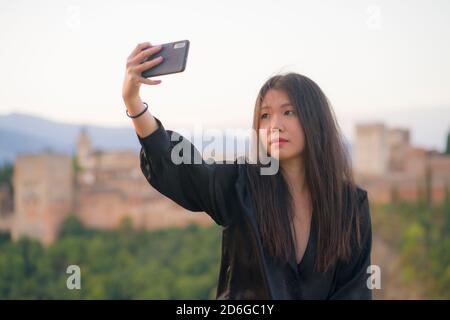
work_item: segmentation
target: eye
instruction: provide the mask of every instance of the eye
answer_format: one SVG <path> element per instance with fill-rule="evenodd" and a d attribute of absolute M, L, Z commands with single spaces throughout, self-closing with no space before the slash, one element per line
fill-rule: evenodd
<path fill-rule="evenodd" d="M 286 112 L 285 110 L 285 115 L 292 115 L 290 114 L 294 115 L 296 113 L 292 110 L 287 110 Z"/>
<path fill-rule="evenodd" d="M 262 119 L 266 119 L 268 115 L 269 114 L 265 113 L 263 114 L 262 114 L 260 118 Z"/>

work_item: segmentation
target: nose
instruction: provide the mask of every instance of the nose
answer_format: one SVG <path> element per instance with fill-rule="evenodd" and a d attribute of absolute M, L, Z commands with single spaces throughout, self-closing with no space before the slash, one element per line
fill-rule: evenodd
<path fill-rule="evenodd" d="M 272 133 L 283 131 L 284 131 L 284 125 L 283 125 L 281 117 L 277 115 L 274 115 L 271 119 L 271 124 L 270 129 Z"/>

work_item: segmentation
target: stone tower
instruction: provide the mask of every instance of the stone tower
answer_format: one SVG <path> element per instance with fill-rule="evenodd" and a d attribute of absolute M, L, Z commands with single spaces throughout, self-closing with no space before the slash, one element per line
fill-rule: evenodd
<path fill-rule="evenodd" d="M 21 155 L 17 156 L 13 176 L 13 182 L 15 187 L 14 200 L 14 205 L 15 211 L 11 229 L 12 240 L 16 240 L 23 236 L 26 236 L 38 240 L 44 244 L 48 244 L 56 240 L 61 224 L 67 215 L 73 208 L 73 176 L 72 161 L 70 157 L 66 155 L 56 154 L 47 152 L 47 153 L 32 155 Z"/>
<path fill-rule="evenodd" d="M 76 144 L 76 155 L 78 164 L 83 168 L 89 168 L 91 164 L 90 161 L 90 157 L 92 150 L 91 140 L 90 139 L 87 132 L 87 128 L 86 127 L 82 127 L 78 138 Z"/>
<path fill-rule="evenodd" d="M 389 129 L 388 135 L 389 155 L 389 170 L 393 172 L 401 172 L 405 170 L 405 160 L 407 156 L 406 154 L 411 146 L 410 143 L 410 133 L 408 129 L 394 128 Z"/>
<path fill-rule="evenodd" d="M 93 154 L 92 146 L 90 138 L 87 132 L 87 128 L 83 127 L 80 132 L 79 136 L 76 143 L 76 156 L 77 162 L 80 167 L 80 171 L 77 175 L 77 179 L 79 179 L 79 183 L 85 184 L 89 185 L 95 183 L 95 177 L 93 173 L 93 170 L 95 166 L 95 158 Z"/>
<path fill-rule="evenodd" d="M 356 174 L 366 176 L 379 176 L 385 174 L 388 169 L 388 159 L 389 155 L 388 140 L 388 131 L 384 124 L 373 123 L 375 124 L 361 124 L 356 126 L 356 138 L 354 150 L 354 168 Z"/>

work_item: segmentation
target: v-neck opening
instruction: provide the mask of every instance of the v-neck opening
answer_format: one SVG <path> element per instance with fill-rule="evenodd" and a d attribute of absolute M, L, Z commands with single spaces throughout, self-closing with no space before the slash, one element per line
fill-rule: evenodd
<path fill-rule="evenodd" d="M 295 259 L 296 266 L 298 269 L 304 264 L 307 254 L 309 253 L 313 235 L 313 227 L 314 229 L 313 217 L 311 217 L 309 232 L 307 243 L 305 250 L 301 259 L 297 264 L 297 260 Z"/>

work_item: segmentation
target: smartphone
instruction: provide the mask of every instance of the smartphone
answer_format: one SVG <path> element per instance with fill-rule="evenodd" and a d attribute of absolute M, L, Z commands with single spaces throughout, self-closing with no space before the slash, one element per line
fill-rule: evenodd
<path fill-rule="evenodd" d="M 160 45 L 162 46 L 161 50 L 157 53 L 145 59 L 142 63 L 160 57 L 158 56 L 163 56 L 163 61 L 159 64 L 149 69 L 142 72 L 142 77 L 146 78 L 151 77 L 170 74 L 182 72 L 185 70 L 188 55 L 190 40 L 182 40 L 175 42 L 167 43 Z"/>

